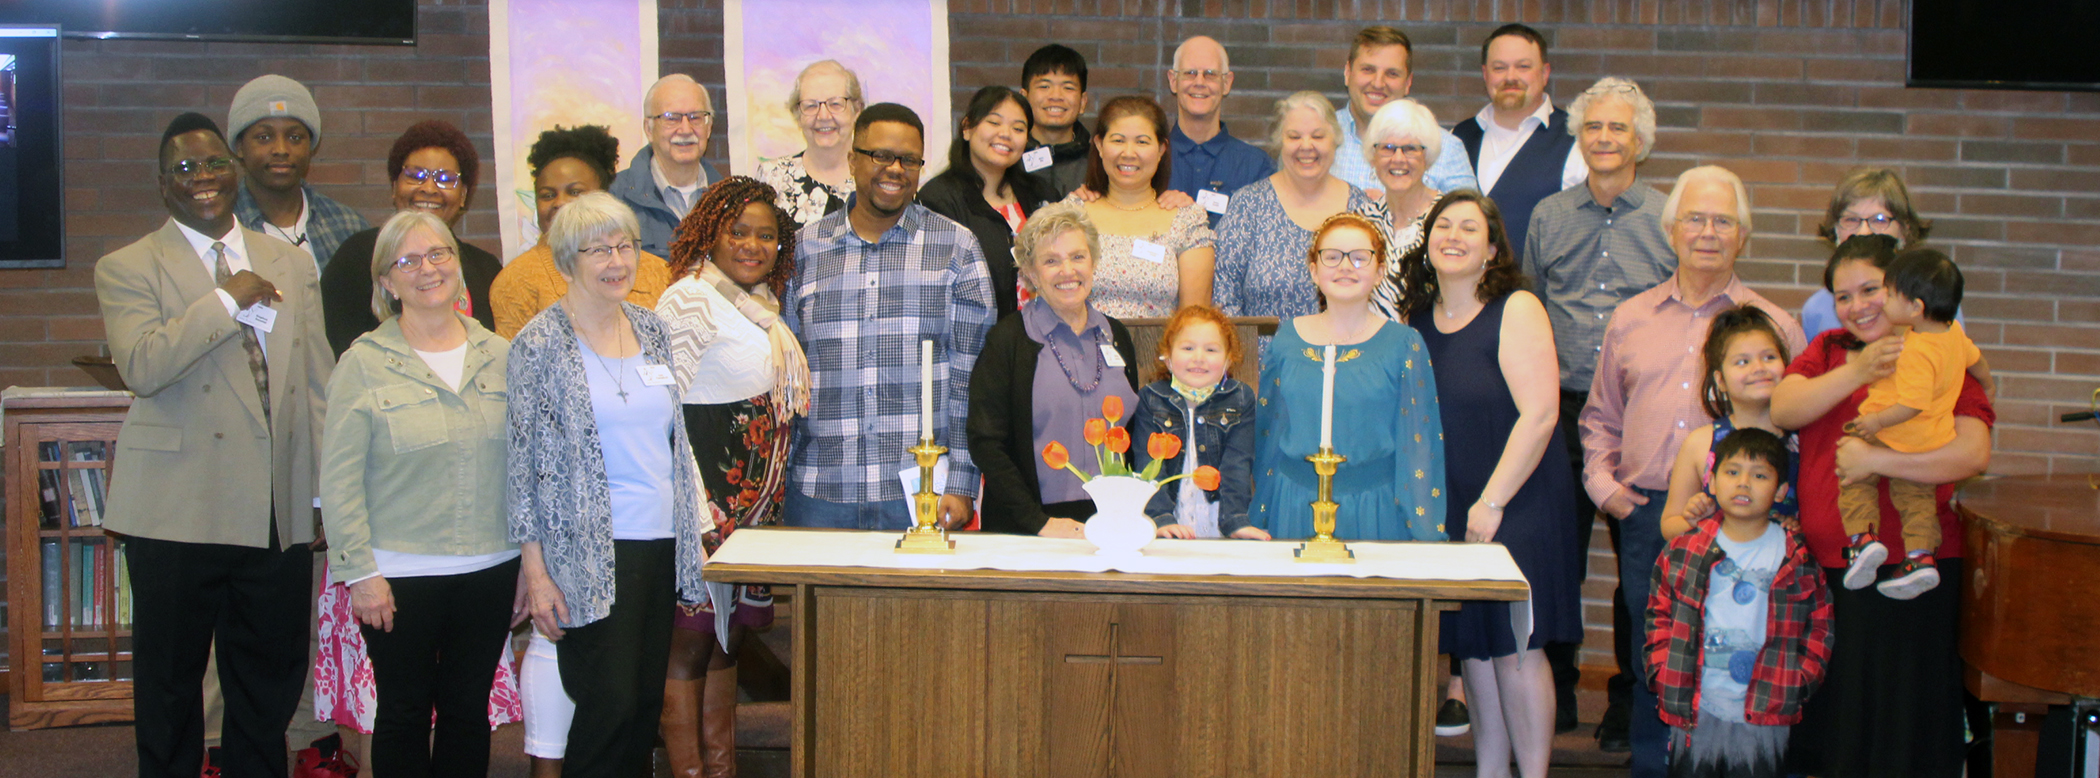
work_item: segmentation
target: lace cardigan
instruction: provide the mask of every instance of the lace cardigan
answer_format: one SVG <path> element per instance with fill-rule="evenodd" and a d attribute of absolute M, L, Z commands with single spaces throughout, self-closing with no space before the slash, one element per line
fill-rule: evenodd
<path fill-rule="evenodd" d="M 538 542 L 550 577 L 563 594 L 571 618 L 560 626 L 571 629 L 607 617 L 614 601 L 614 551 L 609 484 L 581 352 L 564 307 L 556 303 L 532 319 L 511 343 L 508 359 L 509 431 L 507 506 L 510 541 L 519 543 Z M 701 534 L 713 528 L 685 426 L 681 420 L 671 423 L 674 469 L 675 583 L 684 602 L 703 602 Z M 628 302 L 621 304 L 645 356 L 652 364 L 671 365 L 666 324 L 651 311 Z M 682 390 L 675 382 L 660 389 L 670 393 L 675 407 Z"/>

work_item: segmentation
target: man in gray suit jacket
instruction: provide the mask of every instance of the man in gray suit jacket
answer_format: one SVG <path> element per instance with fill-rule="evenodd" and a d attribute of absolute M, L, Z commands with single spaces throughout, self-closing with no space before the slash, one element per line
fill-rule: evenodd
<path fill-rule="evenodd" d="M 170 218 L 159 230 L 98 260 L 95 286 L 114 361 L 136 398 L 118 436 L 105 527 L 125 537 L 135 588 L 134 700 L 140 776 L 195 777 L 203 764 L 201 677 L 215 638 L 226 701 L 222 766 L 227 775 L 285 776 L 287 769 L 284 736 L 305 676 L 316 509 L 317 456 L 330 360 L 313 261 L 285 242 L 237 226 L 233 213 L 239 174 L 219 127 L 201 114 L 187 113 L 171 122 L 161 141 L 158 181 Z"/>

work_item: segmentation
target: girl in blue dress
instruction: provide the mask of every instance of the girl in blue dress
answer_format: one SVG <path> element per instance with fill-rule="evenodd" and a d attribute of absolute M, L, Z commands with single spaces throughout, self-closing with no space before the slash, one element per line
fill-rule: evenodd
<path fill-rule="evenodd" d="M 1263 357 L 1256 413 L 1255 497 L 1248 521 L 1278 539 L 1303 539 L 1313 535 L 1311 504 L 1317 497 L 1318 478 L 1306 457 L 1317 452 L 1320 442 L 1324 346 L 1336 345 L 1332 446 L 1346 459 L 1333 478 L 1333 499 L 1339 505 L 1335 534 L 1341 540 L 1443 541 L 1446 510 L 1443 427 L 1437 404 L 1436 382 L 1420 335 L 1407 325 L 1390 322 L 1373 310 L 1370 302 L 1388 261 L 1381 230 L 1359 214 L 1343 213 L 1330 217 L 1315 231 L 1305 265 L 1320 293 L 1321 312 L 1286 320 Z"/>

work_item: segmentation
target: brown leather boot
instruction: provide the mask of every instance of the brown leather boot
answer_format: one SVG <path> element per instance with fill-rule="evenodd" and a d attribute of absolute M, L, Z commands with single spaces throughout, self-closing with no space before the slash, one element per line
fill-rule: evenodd
<path fill-rule="evenodd" d="M 665 695 L 660 718 L 660 733 L 664 743 L 672 775 L 681 778 L 697 778 L 702 775 L 703 764 L 700 739 L 702 679 L 684 680 L 666 679 L 665 684 Z"/>
<path fill-rule="evenodd" d="M 705 753 L 705 778 L 733 778 L 737 773 L 735 731 L 735 716 L 738 699 L 737 668 L 732 666 L 725 669 L 708 671 L 701 697 L 700 720 L 700 731 Z"/>

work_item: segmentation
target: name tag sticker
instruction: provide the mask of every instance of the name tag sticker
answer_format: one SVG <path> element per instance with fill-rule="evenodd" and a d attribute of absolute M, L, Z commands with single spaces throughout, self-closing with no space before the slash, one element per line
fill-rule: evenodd
<path fill-rule="evenodd" d="M 911 495 L 917 494 L 920 487 L 919 483 L 920 469 L 915 464 L 898 472 L 906 497 L 907 505 L 911 504 Z M 949 471 L 949 459 L 945 455 L 938 459 L 934 469 L 933 490 L 936 494 L 945 494 Z"/>
<path fill-rule="evenodd" d="M 1033 172 L 1049 167 L 1053 162 L 1052 152 L 1048 146 L 1040 146 L 1034 149 L 1024 152 L 1023 159 L 1024 171 Z"/>
<path fill-rule="evenodd" d="M 646 386 L 669 386 L 675 382 L 675 377 L 668 366 L 656 364 L 644 364 L 637 367 L 638 374 Z"/>
<path fill-rule="evenodd" d="M 1219 214 L 1224 214 L 1229 204 L 1229 196 L 1209 189 L 1204 189 L 1197 192 L 1196 201 L 1210 213 Z"/>
<path fill-rule="evenodd" d="M 1166 246 L 1143 239 L 1137 239 L 1133 241 L 1132 252 L 1135 257 L 1164 265 L 1168 258 Z"/>
<path fill-rule="evenodd" d="M 1099 345 L 1106 366 L 1114 368 L 1124 368 L 1126 364 L 1119 352 L 1110 344 L 1103 343 Z"/>
<path fill-rule="evenodd" d="M 263 303 L 258 302 L 254 305 L 241 311 L 234 317 L 237 322 L 248 325 L 262 332 L 267 333 L 272 331 L 278 314 L 274 309 Z"/>

